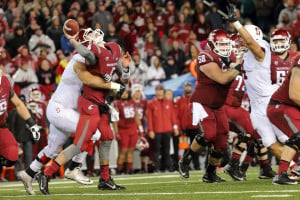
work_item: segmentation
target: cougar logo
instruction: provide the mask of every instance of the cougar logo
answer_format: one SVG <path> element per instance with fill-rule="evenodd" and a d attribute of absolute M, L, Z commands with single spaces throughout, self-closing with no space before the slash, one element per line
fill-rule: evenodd
<path fill-rule="evenodd" d="M 88 110 L 92 110 L 94 106 L 95 105 L 89 105 L 88 108 Z"/>

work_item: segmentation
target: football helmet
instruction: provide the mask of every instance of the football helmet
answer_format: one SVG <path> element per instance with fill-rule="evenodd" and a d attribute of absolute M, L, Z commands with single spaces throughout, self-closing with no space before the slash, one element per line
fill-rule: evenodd
<path fill-rule="evenodd" d="M 38 89 L 40 88 L 34 87 L 30 89 L 29 94 L 29 99 L 35 101 L 35 102 L 39 102 L 42 101 L 42 92 Z"/>
<path fill-rule="evenodd" d="M 137 142 L 136 145 L 136 149 L 140 151 L 142 151 L 148 148 L 149 148 L 149 144 L 146 138 L 144 137 L 139 137 Z"/>
<path fill-rule="evenodd" d="M 38 112 L 38 108 L 39 108 L 38 102 L 34 101 L 35 100 L 30 100 L 30 101 L 26 103 L 27 108 L 31 110 L 33 114 L 36 114 Z"/>
<path fill-rule="evenodd" d="M 216 30 L 211 31 L 208 37 L 208 41 L 207 44 L 210 49 L 211 50 L 218 55 L 224 57 L 229 57 L 231 53 L 232 48 L 231 41 L 229 36 L 225 31 L 220 29 L 216 29 Z"/>
<path fill-rule="evenodd" d="M 97 44 L 104 41 L 104 34 L 102 30 L 100 29 L 95 29 L 93 32 L 92 36 L 92 40 Z"/>
<path fill-rule="evenodd" d="M 253 25 L 245 25 L 244 27 L 252 37 L 255 40 L 262 40 L 263 38 L 263 33 L 261 29 L 257 26 Z"/>
<path fill-rule="evenodd" d="M 285 30 L 281 29 L 277 29 L 273 31 L 271 35 L 270 42 L 271 50 L 276 53 L 283 53 L 289 49 L 291 44 L 291 36 L 289 32 Z"/>
<path fill-rule="evenodd" d="M 90 28 L 86 28 L 88 29 L 81 29 L 75 39 L 77 42 L 82 43 L 88 42 L 92 40 L 92 35 L 91 35 L 93 32 L 94 31 Z"/>

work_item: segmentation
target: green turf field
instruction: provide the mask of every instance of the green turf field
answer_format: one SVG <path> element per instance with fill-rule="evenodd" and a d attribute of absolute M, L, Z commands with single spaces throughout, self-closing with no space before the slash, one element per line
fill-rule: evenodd
<path fill-rule="evenodd" d="M 300 185 L 288 186 L 284 186 L 272 185 L 270 179 L 266 180 L 261 180 L 257 178 L 258 172 L 258 168 L 250 168 L 247 174 L 247 181 L 243 182 L 234 181 L 221 170 L 217 173 L 228 181 L 224 183 L 218 183 L 208 184 L 201 181 L 203 171 L 195 171 L 191 172 L 189 180 L 184 180 L 180 178 L 177 172 L 171 173 L 166 173 L 148 174 L 113 176 L 115 182 L 126 187 L 126 191 L 101 191 L 97 189 L 98 178 L 92 178 L 95 182 L 90 186 L 83 186 L 69 180 L 54 179 L 50 181 L 49 188 L 51 195 L 45 196 L 39 191 L 37 183 L 34 183 L 34 188 L 36 192 L 36 196 L 28 196 L 21 182 L 16 182 L 0 183 L 0 199 L 61 199 L 67 200 L 101 199 L 116 199 L 120 200 L 127 199 L 147 199 L 151 200 L 170 199 L 177 199 L 181 200 L 194 199 L 232 200 L 261 199 L 275 199 L 300 200 Z"/>

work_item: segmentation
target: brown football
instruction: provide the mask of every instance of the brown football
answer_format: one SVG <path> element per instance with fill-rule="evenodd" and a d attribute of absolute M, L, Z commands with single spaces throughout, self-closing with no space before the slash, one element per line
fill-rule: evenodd
<path fill-rule="evenodd" d="M 79 25 L 77 21 L 73 19 L 69 19 L 65 21 L 63 28 L 66 33 L 72 36 L 76 34 L 77 32 L 78 34 L 79 29 Z"/>

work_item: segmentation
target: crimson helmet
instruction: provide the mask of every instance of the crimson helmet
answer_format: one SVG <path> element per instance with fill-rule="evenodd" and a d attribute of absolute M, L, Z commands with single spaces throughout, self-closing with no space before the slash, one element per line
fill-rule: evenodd
<path fill-rule="evenodd" d="M 216 30 L 211 31 L 208 37 L 208 42 L 207 44 L 210 49 L 215 53 L 220 56 L 225 57 L 229 57 L 232 49 L 231 42 L 229 35 L 225 31 L 220 29 L 216 29 Z"/>
<path fill-rule="evenodd" d="M 86 28 L 88 29 L 81 29 L 75 39 L 77 42 L 81 43 L 90 42 L 88 41 L 92 40 L 92 38 L 90 34 L 91 33 L 93 33 L 93 30 L 90 28 Z"/>
<path fill-rule="evenodd" d="M 291 36 L 289 32 L 285 30 L 281 29 L 277 29 L 272 32 L 270 42 L 271 50 L 276 53 L 283 53 L 289 49 L 291 44 Z"/>

